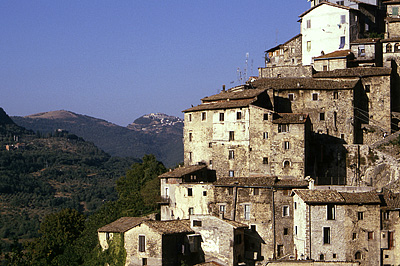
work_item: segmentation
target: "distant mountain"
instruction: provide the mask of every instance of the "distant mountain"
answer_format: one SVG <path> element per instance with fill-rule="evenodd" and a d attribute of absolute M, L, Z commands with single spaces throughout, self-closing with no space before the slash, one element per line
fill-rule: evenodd
<path fill-rule="evenodd" d="M 127 127 L 119 126 L 104 120 L 63 110 L 35 114 L 23 117 L 16 116 L 12 117 L 13 121 L 17 124 L 28 129 L 45 133 L 53 132 L 58 129 L 68 130 L 67 131 L 92 142 L 101 149 L 113 156 L 142 158 L 146 154 L 153 154 L 167 166 L 173 166 L 183 161 L 183 145 L 182 141 L 183 131 L 183 122 L 180 118 L 158 113 L 145 115 L 137 119 Z"/>

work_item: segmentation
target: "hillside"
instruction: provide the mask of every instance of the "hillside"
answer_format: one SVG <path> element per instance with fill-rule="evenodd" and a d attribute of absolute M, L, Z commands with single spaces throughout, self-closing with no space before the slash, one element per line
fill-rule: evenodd
<path fill-rule="evenodd" d="M 113 156 L 142 158 L 144 154 L 153 154 L 167 166 L 173 166 L 183 161 L 183 145 L 182 141 L 183 123 L 179 118 L 160 114 L 152 114 L 143 116 L 137 119 L 127 127 L 118 126 L 107 121 L 100 119 L 67 111 L 61 110 L 30 115 L 23 117 L 11 117 L 17 124 L 31 130 L 46 133 L 59 129 L 64 129 L 83 138 L 87 141 L 90 141 L 103 150 Z"/>
<path fill-rule="evenodd" d="M 75 135 L 64 131 L 57 131 L 45 137 L 27 130 L 16 125 L 0 107 L 0 239 L 4 241 L 15 238 L 19 239 L 37 237 L 39 222 L 45 215 L 64 208 L 73 208 L 88 213 L 96 211 L 104 202 L 116 199 L 115 183 L 117 179 L 125 174 L 127 170 L 135 160 L 126 158 L 124 159 L 112 157 L 92 144 Z M 0 250 L 3 244 L 0 240 Z"/>

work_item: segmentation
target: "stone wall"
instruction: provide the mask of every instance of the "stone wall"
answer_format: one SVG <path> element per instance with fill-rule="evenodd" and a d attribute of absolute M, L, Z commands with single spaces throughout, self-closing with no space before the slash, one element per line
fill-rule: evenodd
<path fill-rule="evenodd" d="M 328 58 L 324 59 L 314 60 L 313 64 L 316 71 L 332 71 L 336 69 L 343 69 L 347 68 L 347 58 Z"/>
<path fill-rule="evenodd" d="M 259 68 L 259 77 L 261 78 L 286 77 L 312 77 L 313 71 L 314 71 L 313 67 L 309 65 L 310 66 L 279 66 L 263 68 Z"/>

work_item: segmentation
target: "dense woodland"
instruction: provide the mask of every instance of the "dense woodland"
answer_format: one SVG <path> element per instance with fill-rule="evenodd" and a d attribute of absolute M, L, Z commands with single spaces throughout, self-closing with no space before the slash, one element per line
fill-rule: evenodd
<path fill-rule="evenodd" d="M 105 261 L 113 260 L 112 266 L 123 262 L 124 256 L 110 255 L 113 249 L 108 252 L 99 252 L 96 229 L 123 216 L 140 216 L 156 211 L 159 192 L 159 182 L 157 176 L 166 171 L 165 167 L 151 155 L 145 155 L 142 160 L 112 157 L 99 149 L 93 144 L 65 131 L 50 133 L 45 135 L 26 130 L 7 120 L 0 116 L 0 265 L 104 265 Z"/>

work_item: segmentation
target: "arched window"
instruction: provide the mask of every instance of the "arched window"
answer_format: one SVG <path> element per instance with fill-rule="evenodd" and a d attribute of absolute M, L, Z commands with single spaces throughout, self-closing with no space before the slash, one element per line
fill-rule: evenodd
<path fill-rule="evenodd" d="M 398 43 L 396 43 L 394 47 L 394 52 L 400 52 L 400 44 Z"/>
<path fill-rule="evenodd" d="M 285 160 L 283 164 L 284 169 L 285 168 L 289 168 L 290 166 L 290 161 L 286 160 Z"/>
<path fill-rule="evenodd" d="M 361 252 L 359 251 L 358 250 L 355 254 L 355 260 L 361 260 Z"/>
<path fill-rule="evenodd" d="M 392 46 L 389 42 L 386 46 L 386 53 L 391 53 L 392 51 Z"/>

